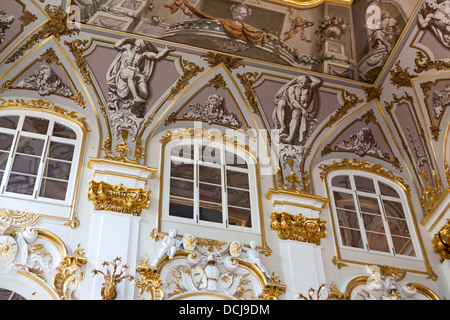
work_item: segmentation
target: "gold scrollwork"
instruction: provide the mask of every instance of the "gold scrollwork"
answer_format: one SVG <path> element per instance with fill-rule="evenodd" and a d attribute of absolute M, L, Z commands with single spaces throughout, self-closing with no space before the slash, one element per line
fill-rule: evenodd
<path fill-rule="evenodd" d="M 208 64 L 209 67 L 213 68 L 222 63 L 230 70 L 236 69 L 242 66 L 246 66 L 242 63 L 242 60 L 244 59 L 236 57 L 219 53 L 207 52 L 207 54 L 201 56 Z"/>
<path fill-rule="evenodd" d="M 450 259 L 450 219 L 448 219 L 446 224 L 440 229 L 438 231 L 434 236 L 432 242 L 435 246 L 435 250 L 439 253 L 441 263 L 445 260 Z"/>
<path fill-rule="evenodd" d="M 393 69 L 390 72 L 391 76 L 390 80 L 391 84 L 397 87 L 398 90 L 401 87 L 412 87 L 411 83 L 411 79 L 417 77 L 417 75 L 409 73 L 408 69 L 410 68 L 408 67 L 404 69 L 400 66 L 400 59 L 395 65 Z"/>
<path fill-rule="evenodd" d="M 326 237 L 327 231 L 325 226 L 326 222 L 319 219 L 311 218 L 307 218 L 300 214 L 295 216 L 284 212 L 280 213 L 276 212 L 272 212 L 271 217 L 271 226 L 273 230 L 277 230 L 279 238 L 285 240 L 292 240 L 310 243 L 320 245 L 320 239 Z"/>
<path fill-rule="evenodd" d="M 142 280 L 136 280 L 136 285 L 140 290 L 141 296 L 144 292 L 144 291 L 150 294 L 151 300 L 163 300 L 164 296 L 164 292 L 162 288 L 162 282 L 159 278 L 160 276 L 155 267 L 146 266 L 142 265 L 138 265 L 136 270 L 140 275 Z"/>
<path fill-rule="evenodd" d="M 171 90 L 166 100 L 169 101 L 169 100 L 173 100 L 178 93 L 185 87 L 186 87 L 190 80 L 194 77 L 200 72 L 204 72 L 204 68 L 202 67 L 197 66 L 195 63 L 184 60 L 183 59 L 181 65 L 184 73 L 183 74 L 179 79 L 176 84 Z"/>
<path fill-rule="evenodd" d="M 103 210 L 129 214 L 137 216 L 140 216 L 142 209 L 147 209 L 149 205 L 150 201 L 149 195 L 151 191 L 140 188 L 126 188 L 121 184 L 116 186 L 103 182 L 90 181 L 90 184 L 88 192 L 88 200 L 94 201 L 94 210 Z"/>

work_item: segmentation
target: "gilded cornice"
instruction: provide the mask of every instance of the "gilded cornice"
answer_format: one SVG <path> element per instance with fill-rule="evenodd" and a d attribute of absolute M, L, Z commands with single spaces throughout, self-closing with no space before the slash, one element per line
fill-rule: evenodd
<path fill-rule="evenodd" d="M 280 213 L 276 212 L 272 212 L 271 217 L 272 222 L 271 223 L 272 230 L 277 230 L 279 238 L 283 240 L 291 240 L 310 243 L 320 245 L 320 239 L 326 237 L 327 231 L 325 226 L 326 222 L 319 219 L 305 217 L 300 214 L 295 216 L 284 212 Z"/>
<path fill-rule="evenodd" d="M 89 181 L 88 200 L 94 201 L 94 210 L 101 210 L 110 211 L 140 216 L 143 209 L 147 209 L 150 202 L 149 196 L 151 192 L 150 190 L 144 190 L 141 188 L 126 188 L 121 184 L 117 186 L 103 182 Z"/>
<path fill-rule="evenodd" d="M 432 242 L 434 245 L 435 249 L 439 254 L 441 263 L 445 260 L 450 259 L 450 219 L 447 219 L 447 223 L 440 229 L 438 231 L 434 236 Z"/>

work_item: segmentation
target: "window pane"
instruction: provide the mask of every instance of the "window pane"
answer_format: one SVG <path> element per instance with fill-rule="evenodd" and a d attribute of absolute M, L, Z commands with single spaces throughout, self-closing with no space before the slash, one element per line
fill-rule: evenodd
<path fill-rule="evenodd" d="M 193 145 L 188 145 L 184 144 L 182 145 L 176 146 L 171 149 L 171 156 L 179 157 L 187 159 L 194 159 L 194 149 Z"/>
<path fill-rule="evenodd" d="M 189 219 L 193 219 L 193 205 L 191 201 L 179 201 L 179 199 L 175 199 L 171 198 L 171 200 L 169 208 L 169 215 L 172 216 L 180 217 Z"/>
<path fill-rule="evenodd" d="M 190 163 L 184 163 L 176 160 L 172 160 L 171 163 L 171 176 L 173 177 L 177 177 L 185 179 L 193 180 L 194 178 L 194 165 Z"/>
<path fill-rule="evenodd" d="M 409 238 L 410 236 L 409 230 L 407 224 L 405 220 L 401 219 L 388 218 L 388 222 L 391 234 L 392 235 L 407 237 Z"/>
<path fill-rule="evenodd" d="M 248 168 L 247 162 L 241 157 L 236 154 L 231 152 L 225 151 L 225 164 L 228 166 L 243 168 Z"/>
<path fill-rule="evenodd" d="M 366 232 L 368 241 L 368 245 L 370 250 L 385 252 L 390 252 L 390 251 L 387 240 L 386 235 L 384 234 L 370 232 Z"/>
<path fill-rule="evenodd" d="M 337 209 L 337 211 L 338 221 L 340 226 L 352 228 L 359 229 L 359 221 L 358 223 L 357 213 L 353 211 L 349 211 L 340 209 Z"/>
<path fill-rule="evenodd" d="M 413 245 L 411 239 L 407 238 L 403 238 L 395 236 L 392 237 L 395 253 L 397 254 L 416 257 Z"/>
<path fill-rule="evenodd" d="M 243 172 L 239 172 L 230 170 L 227 170 L 227 184 L 228 186 L 240 188 L 245 189 L 249 189 L 249 183 L 248 174 Z"/>
<path fill-rule="evenodd" d="M 211 202 L 220 203 L 222 202 L 222 190 L 221 186 L 217 186 L 206 184 L 200 183 L 199 186 L 199 190 L 200 200 Z"/>
<path fill-rule="evenodd" d="M 34 186 L 36 181 L 36 177 L 20 175 L 15 174 L 11 174 L 9 179 L 8 184 L 6 191 L 16 193 L 28 195 L 32 195 L 33 194 Z"/>
<path fill-rule="evenodd" d="M 8 134 L 0 133 L 0 150 L 10 151 L 14 137 L 13 135 Z"/>
<path fill-rule="evenodd" d="M 1 117 L 0 118 L 0 127 L 12 129 L 16 129 L 18 124 L 19 116 L 3 116 Z"/>
<path fill-rule="evenodd" d="M 345 209 L 350 210 L 356 211 L 356 208 L 354 202 L 353 196 L 351 193 L 347 193 L 339 192 L 334 191 L 333 193 L 336 205 L 336 207 Z"/>
<path fill-rule="evenodd" d="M 40 162 L 40 158 L 30 156 L 20 155 L 16 155 L 14 161 L 12 168 L 12 171 L 15 172 L 19 173 L 32 174 L 36 175 L 39 169 Z"/>
<path fill-rule="evenodd" d="M 59 200 L 65 200 L 68 184 L 67 182 L 57 181 L 56 181 L 49 179 L 43 179 L 42 181 L 40 193 L 40 197 L 42 197 Z"/>
<path fill-rule="evenodd" d="M 8 159 L 9 153 L 7 152 L 1 152 L 0 150 L 0 170 L 4 170 L 6 167 L 6 166 Z"/>
<path fill-rule="evenodd" d="M 19 142 L 17 149 L 17 152 L 27 154 L 41 156 L 44 145 L 44 140 L 32 138 L 25 137 L 21 136 Z"/>
<path fill-rule="evenodd" d="M 363 221 L 365 229 L 368 231 L 374 231 L 382 233 L 385 233 L 383 222 L 381 216 L 381 215 L 366 214 L 362 214 Z"/>
<path fill-rule="evenodd" d="M 74 145 L 72 145 L 56 142 L 51 142 L 50 144 L 49 153 L 49 157 L 51 158 L 68 161 L 72 161 L 73 156 L 74 152 Z"/>
<path fill-rule="evenodd" d="M 53 160 L 48 160 L 47 163 L 44 174 L 45 177 L 54 178 L 65 180 L 69 180 L 70 174 L 71 165 L 72 164 Z"/>
<path fill-rule="evenodd" d="M 170 184 L 170 195 L 172 195 L 186 198 L 193 199 L 193 182 L 181 180 L 174 178 L 172 178 Z"/>
<path fill-rule="evenodd" d="M 357 248 L 364 248 L 364 247 L 360 231 L 358 230 L 348 229 L 344 228 L 340 228 L 341 238 L 344 246 L 347 246 Z"/>
<path fill-rule="evenodd" d="M 349 176 L 335 176 L 337 177 L 333 177 L 331 183 L 334 186 L 339 187 L 347 189 L 351 189 L 351 186 Z"/>
<path fill-rule="evenodd" d="M 402 203 L 400 202 L 393 201 L 383 200 L 383 203 L 386 215 L 389 217 L 392 217 L 405 218 L 405 215 L 404 215 Z"/>
<path fill-rule="evenodd" d="M 384 183 L 379 181 L 379 185 L 381 194 L 387 196 L 395 197 L 396 198 L 400 198 L 400 197 L 396 190 L 390 186 Z"/>
<path fill-rule="evenodd" d="M 242 209 L 238 208 L 228 207 L 228 221 L 230 225 L 234 225 L 243 227 L 247 227 L 251 228 L 251 211 L 249 210 Z"/>
<path fill-rule="evenodd" d="M 378 215 L 381 214 L 377 198 L 374 198 L 362 196 L 359 195 L 358 197 L 360 206 L 362 212 L 378 214 Z"/>
<path fill-rule="evenodd" d="M 31 132 L 41 134 L 47 134 L 49 124 L 49 120 L 47 119 L 31 117 L 26 116 L 25 119 L 22 130 L 27 132 Z"/>
<path fill-rule="evenodd" d="M 54 125 L 53 132 L 53 136 L 58 137 L 70 139 L 76 139 L 76 133 L 70 128 L 57 122 Z"/>
<path fill-rule="evenodd" d="M 228 200 L 228 205 L 237 206 L 246 208 L 250 208 L 250 193 L 247 191 L 239 190 L 231 188 L 227 188 Z"/>
<path fill-rule="evenodd" d="M 222 223 L 223 222 L 222 217 L 221 206 L 217 205 L 212 205 L 208 203 L 204 203 L 200 202 L 199 215 L 200 220 L 218 223 Z"/>
<path fill-rule="evenodd" d="M 206 182 L 221 185 L 222 180 L 221 175 L 221 169 L 204 166 L 199 166 L 199 180 L 202 182 Z"/>
<path fill-rule="evenodd" d="M 205 162 L 217 164 L 221 164 L 220 151 L 218 148 L 216 148 L 209 146 L 199 146 L 199 160 Z"/>
<path fill-rule="evenodd" d="M 354 176 L 356 189 L 359 191 L 362 191 L 370 193 L 375 193 L 375 189 L 374 187 L 373 180 L 372 179 L 360 176 Z"/>

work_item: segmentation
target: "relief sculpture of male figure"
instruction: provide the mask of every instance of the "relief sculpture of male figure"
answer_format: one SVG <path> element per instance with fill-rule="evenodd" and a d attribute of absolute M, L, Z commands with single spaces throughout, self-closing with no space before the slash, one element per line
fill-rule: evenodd
<path fill-rule="evenodd" d="M 120 51 L 108 70 L 107 75 L 107 83 L 110 91 L 122 100 L 132 99 L 136 103 L 144 103 L 149 96 L 148 83 L 152 73 L 155 61 L 163 59 L 174 49 L 165 48 L 159 52 L 150 42 L 140 39 L 130 39 L 126 38 L 120 40 L 115 43 L 115 48 Z"/>
<path fill-rule="evenodd" d="M 275 102 L 277 106 L 273 113 L 273 120 L 280 135 L 280 141 L 286 144 L 299 145 L 303 142 L 307 133 L 309 124 L 316 114 L 317 108 L 317 95 L 316 88 L 321 84 L 321 80 L 317 77 L 301 75 L 282 86 L 275 96 Z"/>

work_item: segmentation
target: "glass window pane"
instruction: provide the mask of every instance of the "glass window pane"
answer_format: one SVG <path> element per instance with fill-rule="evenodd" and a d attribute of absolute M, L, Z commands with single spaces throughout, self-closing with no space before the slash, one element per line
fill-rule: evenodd
<path fill-rule="evenodd" d="M 389 196 L 397 198 L 401 198 L 400 197 L 396 190 L 390 186 L 384 183 L 379 181 L 379 184 L 380 192 L 382 195 Z"/>
<path fill-rule="evenodd" d="M 343 245 L 346 246 L 357 248 L 364 248 L 364 247 L 360 231 L 352 229 L 340 228 L 341 237 Z"/>
<path fill-rule="evenodd" d="M 362 214 L 363 221 L 365 230 L 368 231 L 373 231 L 383 233 L 385 233 L 384 226 L 381 216 L 381 215 L 366 214 Z"/>
<path fill-rule="evenodd" d="M 49 179 L 43 179 L 42 181 L 40 193 L 40 197 L 42 197 L 59 200 L 65 200 L 68 184 L 67 182 L 60 181 L 56 181 Z"/>
<path fill-rule="evenodd" d="M 171 176 L 173 177 L 177 177 L 185 179 L 193 180 L 194 178 L 194 165 L 191 163 L 186 163 L 176 160 L 172 160 L 171 163 Z"/>
<path fill-rule="evenodd" d="M 249 189 L 249 181 L 248 174 L 243 172 L 239 172 L 230 170 L 227 170 L 227 186 L 235 187 L 245 189 Z"/>
<path fill-rule="evenodd" d="M 199 180 L 202 182 L 206 182 L 221 185 L 222 180 L 221 173 L 221 169 L 211 167 L 203 166 L 199 166 Z"/>
<path fill-rule="evenodd" d="M 205 162 L 217 164 L 221 164 L 221 156 L 220 149 L 210 146 L 199 146 L 199 160 Z"/>
<path fill-rule="evenodd" d="M 399 236 L 408 237 L 409 239 L 410 235 L 409 230 L 407 224 L 405 220 L 401 219 L 388 218 L 389 230 L 390 228 L 391 235 L 395 235 Z"/>
<path fill-rule="evenodd" d="M 346 193 L 334 191 L 333 193 L 335 201 L 336 207 L 345 209 L 350 210 L 356 211 L 356 208 L 354 202 L 353 195 L 350 193 Z"/>
<path fill-rule="evenodd" d="M 180 217 L 189 219 L 193 219 L 193 206 L 192 201 L 180 201 L 179 199 L 175 199 L 171 198 L 171 200 L 169 208 L 169 215 L 172 216 Z"/>
<path fill-rule="evenodd" d="M 357 216 L 357 213 L 354 211 L 346 211 L 348 210 L 337 209 L 337 213 L 339 225 L 345 227 L 359 229 L 359 224 Z"/>
<path fill-rule="evenodd" d="M 225 164 L 228 166 L 243 168 L 248 168 L 247 161 L 246 163 L 245 159 L 239 156 L 235 153 L 229 152 L 230 151 L 225 151 Z"/>
<path fill-rule="evenodd" d="M 49 157 L 55 159 L 63 160 L 68 161 L 72 161 L 73 156 L 74 152 L 74 145 L 72 145 L 56 142 L 51 142 L 50 144 L 49 153 Z"/>
<path fill-rule="evenodd" d="M 237 206 L 246 208 L 250 208 L 250 193 L 247 191 L 239 190 L 231 188 L 227 188 L 228 200 L 228 205 L 235 206 Z"/>
<path fill-rule="evenodd" d="M 228 207 L 228 222 L 230 225 L 234 225 L 243 227 L 247 227 L 251 228 L 252 227 L 251 222 L 251 212 L 252 211 L 239 208 Z"/>
<path fill-rule="evenodd" d="M 7 152 L 1 152 L 0 150 L 0 170 L 4 170 L 6 167 L 6 166 L 8 159 L 9 153 Z"/>
<path fill-rule="evenodd" d="M 0 127 L 12 129 L 16 129 L 18 124 L 19 116 L 3 116 L 1 117 L 0 118 Z"/>
<path fill-rule="evenodd" d="M 361 210 L 361 212 L 372 213 L 377 214 L 381 214 L 380 208 L 379 207 L 377 198 L 367 197 L 359 195 L 358 197 Z"/>
<path fill-rule="evenodd" d="M 347 189 L 351 189 L 351 186 L 349 176 L 345 175 L 346 176 L 336 176 L 332 178 L 331 184 L 334 186 Z"/>
<path fill-rule="evenodd" d="M 12 167 L 12 171 L 18 173 L 32 174 L 36 175 L 39 169 L 40 162 L 40 158 L 30 156 L 20 155 L 18 153 L 15 157 L 14 162 Z"/>
<path fill-rule="evenodd" d="M 4 172 L 2 171 L 0 171 L 0 183 L 1 185 L 2 181 L 4 175 Z"/>
<path fill-rule="evenodd" d="M 194 146 L 192 145 L 191 145 L 184 144 L 173 147 L 171 150 L 171 156 L 184 158 L 187 159 L 194 159 Z"/>
<path fill-rule="evenodd" d="M 27 176 L 15 174 L 11 174 L 9 179 L 7 188 L 6 189 L 7 192 L 19 193 L 20 194 L 31 195 L 33 194 L 34 186 L 36 181 L 36 177 L 31 176 Z"/>
<path fill-rule="evenodd" d="M 402 204 L 401 202 L 385 200 L 383 200 L 384 209 L 385 209 L 386 216 L 390 217 L 405 218 L 405 217 Z"/>
<path fill-rule="evenodd" d="M 47 119 L 31 117 L 27 116 L 25 119 L 22 129 L 23 131 L 36 133 L 41 134 L 47 134 L 49 124 L 49 120 Z"/>
<path fill-rule="evenodd" d="M 2 133 L 0 133 L 0 150 L 10 151 L 14 137 L 13 135 Z"/>
<path fill-rule="evenodd" d="M 223 222 L 222 213 L 222 209 L 221 205 L 213 205 L 208 203 L 204 203 L 200 202 L 199 215 L 199 219 L 203 221 L 215 222 L 216 223 L 221 223 Z"/>
<path fill-rule="evenodd" d="M 222 202 L 222 190 L 221 186 L 215 186 L 213 185 L 200 183 L 199 186 L 199 190 L 200 200 L 211 202 L 220 203 Z"/>
<path fill-rule="evenodd" d="M 69 180 L 70 174 L 71 165 L 72 164 L 53 160 L 48 160 L 47 163 L 44 174 L 45 177 L 54 178 L 65 180 Z"/>
<path fill-rule="evenodd" d="M 416 256 L 412 242 L 410 238 L 406 238 L 394 236 L 392 236 L 392 239 L 394 247 L 395 253 L 400 255 L 411 256 Z"/>
<path fill-rule="evenodd" d="M 368 245 L 370 250 L 385 252 L 390 252 L 390 249 L 387 240 L 386 235 L 384 234 L 370 232 L 366 232 L 368 241 Z"/>
<path fill-rule="evenodd" d="M 359 191 L 362 191 L 370 193 L 375 193 L 375 189 L 374 187 L 373 180 L 372 179 L 360 176 L 354 176 L 356 189 Z"/>
<path fill-rule="evenodd" d="M 174 178 L 172 178 L 170 184 L 170 195 L 177 196 L 185 198 L 193 199 L 193 182 L 181 180 Z"/>
<path fill-rule="evenodd" d="M 45 141 L 41 139 L 38 139 L 26 137 L 21 136 L 18 143 L 17 152 L 27 154 L 41 156 Z"/>
<path fill-rule="evenodd" d="M 76 138 L 76 133 L 70 128 L 57 122 L 54 125 L 53 132 L 53 136 L 58 137 L 75 140 Z"/>

